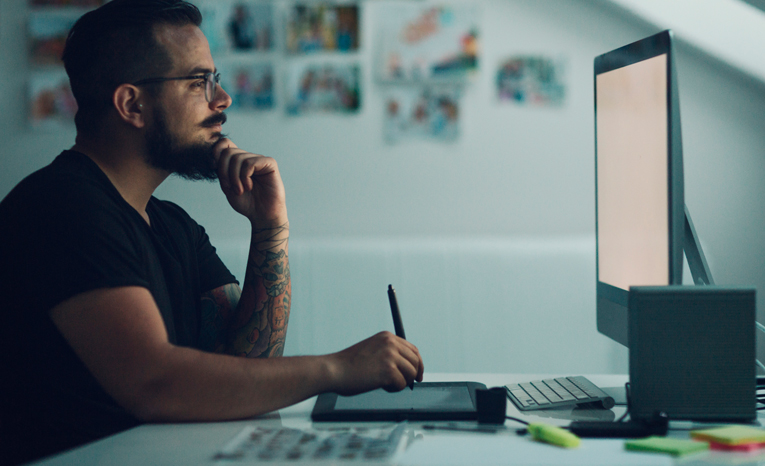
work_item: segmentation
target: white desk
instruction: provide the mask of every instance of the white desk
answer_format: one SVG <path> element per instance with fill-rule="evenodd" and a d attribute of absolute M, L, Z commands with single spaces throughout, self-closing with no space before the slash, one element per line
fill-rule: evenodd
<path fill-rule="evenodd" d="M 424 431 L 420 427 L 423 423 L 410 423 L 416 437 L 399 461 L 403 465 L 492 465 L 505 464 L 544 465 L 557 464 L 595 465 L 639 465 L 662 464 L 703 465 L 717 464 L 754 465 L 765 465 L 765 453 L 733 453 L 707 452 L 673 462 L 669 456 L 644 453 L 624 452 L 623 440 L 583 439 L 579 448 L 571 450 L 534 442 L 528 436 L 520 437 L 514 434 L 516 423 L 508 420 L 505 425 L 511 429 L 497 434 L 471 433 L 444 431 Z M 183 466 L 212 465 L 214 455 L 247 425 L 280 426 L 303 429 L 327 427 L 327 423 L 311 423 L 310 415 L 315 399 L 310 399 L 274 414 L 253 420 L 216 423 L 152 424 L 141 426 L 42 461 L 36 464 L 49 466 L 78 465 L 88 466 L 131 465 Z M 521 415 L 508 400 L 507 415 L 534 421 L 566 426 L 573 419 L 614 419 L 622 415 L 625 408 L 617 406 L 613 411 L 593 410 L 566 410 L 546 411 L 543 416 Z M 426 374 L 425 381 L 444 381 L 467 380 L 485 383 L 488 387 L 547 378 L 549 374 Z M 600 387 L 621 386 L 626 380 L 626 376 L 612 375 L 586 375 Z M 681 432 L 672 435 L 688 436 Z M 555 376 L 580 374 L 552 374 Z"/>

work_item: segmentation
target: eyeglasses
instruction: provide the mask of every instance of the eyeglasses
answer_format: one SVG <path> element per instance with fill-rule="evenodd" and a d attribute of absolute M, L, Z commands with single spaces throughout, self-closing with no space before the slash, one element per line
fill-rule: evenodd
<path fill-rule="evenodd" d="M 220 73 L 209 72 L 202 75 L 197 75 L 181 77 L 159 78 L 149 78 L 137 81 L 138 82 L 131 83 L 136 86 L 147 84 L 157 83 L 175 80 L 200 80 L 204 79 L 205 83 L 205 97 L 208 103 L 213 101 L 215 97 L 217 86 L 220 81 Z"/>

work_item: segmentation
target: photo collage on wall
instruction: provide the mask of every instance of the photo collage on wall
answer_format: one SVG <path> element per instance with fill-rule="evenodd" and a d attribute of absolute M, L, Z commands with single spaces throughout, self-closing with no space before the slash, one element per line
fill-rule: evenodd
<path fill-rule="evenodd" d="M 221 85 L 232 97 L 231 111 L 266 111 L 275 109 L 277 100 L 275 85 L 276 79 L 273 55 L 276 50 L 275 12 L 273 3 L 267 2 L 224 0 L 191 0 L 200 10 L 204 18 L 201 27 L 208 41 L 217 69 L 221 76 Z"/>
<path fill-rule="evenodd" d="M 459 134 L 461 87 L 467 84 L 478 69 L 479 53 L 478 8 L 470 5 L 453 6 L 412 4 L 399 4 L 387 10 L 380 22 L 379 40 L 377 58 L 377 79 L 385 88 L 385 105 L 384 134 L 386 142 L 393 143 L 408 139 L 427 139 L 445 141 L 455 141 Z"/>
<path fill-rule="evenodd" d="M 249 112 L 271 110 L 282 107 L 287 115 L 299 115 L 307 113 L 345 113 L 359 111 L 361 94 L 358 64 L 336 63 L 336 56 L 357 53 L 359 46 L 359 7 L 355 4 L 269 2 L 261 0 L 190 0 L 201 9 L 204 19 L 202 27 L 221 75 L 222 85 L 233 98 L 231 109 Z"/>
<path fill-rule="evenodd" d="M 281 110 L 288 116 L 332 114 L 358 114 L 363 104 L 363 70 L 360 64 L 361 38 L 361 4 L 352 0 L 314 0 L 292 1 L 258 0 L 189 0 L 201 10 L 204 19 L 202 27 L 221 77 L 221 84 L 232 97 L 231 111 L 256 114 Z M 382 132 L 385 142 L 397 143 L 409 140 L 456 141 L 460 136 L 461 98 L 478 73 L 480 58 L 480 10 L 474 3 L 391 2 L 382 9 L 378 3 L 373 25 L 372 70 L 375 91 L 383 96 L 384 111 Z M 28 0 L 30 10 L 28 29 L 31 72 L 29 80 L 29 116 L 34 126 L 70 124 L 77 109 L 60 58 L 69 29 L 82 14 L 109 0 Z M 565 58 L 516 53 L 497 64 L 494 80 L 495 98 L 499 103 L 521 106 L 560 107 L 565 102 L 566 78 Z"/>
<path fill-rule="evenodd" d="M 72 124 L 77 108 L 76 102 L 72 94 L 68 78 L 63 68 L 61 57 L 69 30 L 79 17 L 86 12 L 105 3 L 103 0 L 28 0 L 31 11 L 27 25 L 30 72 L 27 89 L 28 104 L 29 110 L 28 117 L 33 127 L 57 128 Z"/>
<path fill-rule="evenodd" d="M 285 80 L 286 110 L 289 115 L 296 115 L 319 112 L 330 113 L 355 113 L 359 111 L 362 97 L 360 67 L 356 59 L 359 48 L 359 6 L 355 4 L 343 4 L 311 3 L 312 4 L 294 5 L 289 8 L 286 26 L 286 42 L 285 47 L 289 57 Z M 351 61 L 346 60 L 350 56 L 354 57 Z M 342 56 L 345 60 L 336 60 Z"/>

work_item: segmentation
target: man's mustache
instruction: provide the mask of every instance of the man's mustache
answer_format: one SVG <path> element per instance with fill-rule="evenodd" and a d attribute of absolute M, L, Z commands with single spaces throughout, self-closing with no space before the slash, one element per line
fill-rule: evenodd
<path fill-rule="evenodd" d="M 221 112 L 210 117 L 204 120 L 201 124 L 202 127 L 211 127 L 215 126 L 219 124 L 224 124 L 227 120 L 226 114 Z"/>

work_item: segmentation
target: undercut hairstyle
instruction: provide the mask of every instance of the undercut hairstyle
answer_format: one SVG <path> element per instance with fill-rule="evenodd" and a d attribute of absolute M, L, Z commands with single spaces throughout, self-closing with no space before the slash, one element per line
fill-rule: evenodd
<path fill-rule="evenodd" d="M 158 26 L 170 25 L 174 26 L 201 25 L 202 17 L 197 7 L 183 0 L 113 0 L 99 8 L 83 15 L 70 30 L 62 57 L 78 107 L 75 122 L 78 132 L 92 134 L 98 131 L 103 117 L 111 106 L 113 93 L 120 85 L 154 77 L 164 77 L 173 67 L 172 59 L 165 48 L 157 42 L 155 34 Z M 145 88 L 150 94 L 156 96 L 161 87 L 152 85 Z"/>

